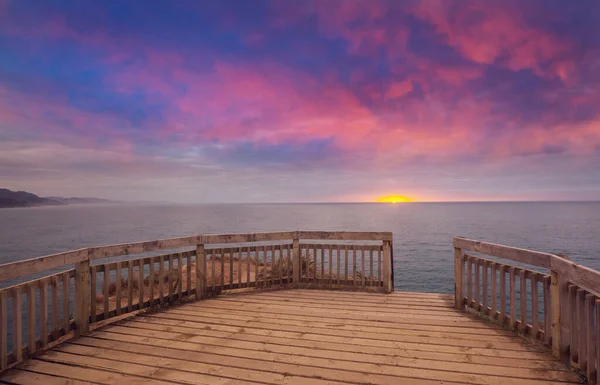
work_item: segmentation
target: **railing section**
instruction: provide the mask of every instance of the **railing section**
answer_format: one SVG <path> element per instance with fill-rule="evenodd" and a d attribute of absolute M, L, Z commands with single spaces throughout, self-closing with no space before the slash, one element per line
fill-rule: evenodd
<path fill-rule="evenodd" d="M 600 383 L 600 272 L 576 264 L 561 256 L 465 239 L 457 236 L 454 240 L 455 278 L 455 307 L 475 312 L 525 336 L 552 347 L 553 354 L 587 377 L 588 383 Z M 484 258 L 471 252 L 491 256 L 495 259 Z M 535 266 L 536 270 L 527 268 L 522 265 Z"/>
<path fill-rule="evenodd" d="M 51 270 L 66 269 L 0 289 L 0 372 L 65 339 L 88 332 L 90 328 L 112 318 L 148 308 L 167 305 L 192 296 L 199 299 L 215 295 L 225 291 L 254 288 L 301 287 L 355 288 L 390 292 L 392 288 L 391 255 L 392 233 L 324 232 L 296 232 L 214 235 L 207 235 L 82 249 L 8 264 L 0 266 L 0 282 L 19 280 Z M 180 249 L 169 254 L 150 256 L 146 254 L 168 249 Z"/>

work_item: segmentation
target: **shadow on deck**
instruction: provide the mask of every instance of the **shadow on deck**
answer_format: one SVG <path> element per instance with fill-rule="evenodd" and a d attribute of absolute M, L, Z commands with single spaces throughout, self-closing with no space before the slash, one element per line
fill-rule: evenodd
<path fill-rule="evenodd" d="M 434 384 L 447 383 L 490 384 L 526 384 L 579 383 L 580 379 L 546 349 L 525 341 L 515 333 L 454 308 L 454 297 L 449 295 L 418 293 L 394 293 L 390 294 L 292 289 L 223 295 L 202 301 L 189 302 L 140 314 L 97 329 L 84 336 L 67 341 L 5 373 L 1 380 L 18 384 L 72 384 L 89 383 L 112 384 L 348 384 Z"/>

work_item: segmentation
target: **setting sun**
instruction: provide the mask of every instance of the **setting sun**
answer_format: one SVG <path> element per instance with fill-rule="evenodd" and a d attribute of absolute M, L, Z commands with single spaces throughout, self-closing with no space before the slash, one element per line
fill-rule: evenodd
<path fill-rule="evenodd" d="M 406 196 L 398 195 L 389 195 L 391 196 L 387 196 L 381 197 L 376 199 L 376 202 L 383 203 L 400 203 L 413 202 L 414 200 L 415 199 Z"/>

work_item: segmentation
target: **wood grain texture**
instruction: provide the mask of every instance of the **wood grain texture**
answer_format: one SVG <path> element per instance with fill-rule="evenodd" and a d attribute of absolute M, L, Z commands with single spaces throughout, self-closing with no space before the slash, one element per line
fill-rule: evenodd
<path fill-rule="evenodd" d="M 139 310 L 143 309 L 145 300 L 144 297 L 144 276 L 145 274 L 144 269 L 145 263 L 145 259 L 140 259 L 138 262 L 138 288 L 142 288 L 138 291 L 138 298 Z"/>
<path fill-rule="evenodd" d="M 128 312 L 132 312 L 133 308 L 133 292 L 134 282 L 133 265 L 134 261 L 129 259 L 127 267 L 128 272 L 127 277 L 127 310 Z M 91 307 L 95 307 L 94 301 L 93 303 L 92 301 L 93 306 Z M 142 288 L 142 285 L 137 287 Z"/>
<path fill-rule="evenodd" d="M 539 306 L 538 283 L 538 274 L 534 274 L 531 276 L 532 298 L 532 334 L 535 339 L 538 339 L 540 329 L 539 324 Z"/>
<path fill-rule="evenodd" d="M 489 314 L 488 313 L 488 269 L 489 265 L 488 261 L 483 261 L 482 264 L 482 303 L 483 307 L 482 312 L 485 315 Z"/>
<path fill-rule="evenodd" d="M 36 332 L 36 316 L 35 312 L 36 308 L 35 299 L 35 287 L 32 283 L 27 286 L 27 345 L 28 355 L 31 356 L 36 352 L 36 343 L 37 339 Z"/>
<path fill-rule="evenodd" d="M 500 303 L 499 302 L 500 310 L 499 321 L 501 325 L 505 325 L 506 321 L 506 282 L 505 265 L 500 265 L 499 271 L 500 289 L 500 293 L 499 297 Z"/>
<path fill-rule="evenodd" d="M 12 325 L 13 347 L 13 354 L 17 362 L 22 361 L 22 334 L 23 330 L 22 313 L 22 296 L 21 287 L 18 287 L 12 290 L 12 311 L 13 321 Z"/>
<path fill-rule="evenodd" d="M 203 244 L 201 244 L 196 247 L 196 295 L 196 299 L 202 299 L 206 290 L 206 261 L 205 248 Z"/>
<path fill-rule="evenodd" d="M 520 291 L 519 295 L 520 299 L 520 328 L 519 330 L 523 333 L 525 333 L 527 329 L 527 281 L 526 274 L 527 274 L 525 270 L 520 270 L 519 273 Z M 516 313 L 515 316 L 516 319 Z"/>
<path fill-rule="evenodd" d="M 534 251 L 485 242 L 477 241 L 458 237 L 454 237 L 453 242 L 455 248 L 460 248 L 465 250 L 502 258 L 509 259 L 518 262 L 549 269 L 551 264 L 551 260 L 554 256 L 551 254 Z"/>
<path fill-rule="evenodd" d="M 87 333 L 89 329 L 90 301 L 91 300 L 90 291 L 90 263 L 88 259 L 87 261 L 78 262 L 75 266 L 74 306 L 74 311 L 75 333 L 76 336 Z M 116 286 L 120 286 L 120 283 Z"/>
<path fill-rule="evenodd" d="M 587 334 L 587 329 L 585 313 L 585 298 L 586 294 L 585 290 L 577 289 L 576 309 L 577 313 L 577 318 L 578 350 L 578 362 L 582 371 L 584 372 L 587 370 L 588 362 L 587 350 L 587 346 L 589 342 L 589 337 Z"/>
<path fill-rule="evenodd" d="M 39 281 L 39 287 L 40 299 L 39 303 L 40 329 L 40 338 L 42 342 L 42 347 L 45 347 L 48 343 L 48 279 L 43 279 Z"/>
<path fill-rule="evenodd" d="M 571 335 L 570 348 L 570 356 L 571 362 L 579 362 L 578 354 L 579 352 L 579 337 L 578 339 L 579 324 L 577 321 L 578 316 L 577 301 L 577 287 L 574 285 L 568 285 L 569 293 L 569 306 L 571 317 L 571 323 L 573 327 Z"/>
<path fill-rule="evenodd" d="M 465 383 L 483 385 L 534 385 L 578 383 L 579 379 L 546 351 L 522 343 L 518 336 L 499 327 L 454 310 L 453 297 L 413 293 L 359 294 L 357 303 L 352 301 L 352 293 L 333 291 L 295 290 L 221 296 L 140 315 L 119 323 L 106 326 L 82 337 L 57 346 L 41 358 L 30 361 L 26 367 L 7 371 L 0 379 L 14 383 L 76 383 L 83 381 L 106 384 L 146 384 L 187 383 L 224 385 L 255 384 L 323 385 L 358 384 L 390 385 L 397 384 L 422 385 L 445 383 Z M 445 311 L 454 312 L 463 323 L 477 325 L 483 329 L 439 325 L 418 314 L 407 324 L 404 310 L 398 309 L 386 316 L 374 310 L 392 302 L 401 307 L 418 300 L 425 302 L 436 300 L 444 300 Z M 333 305 L 323 311 L 310 307 L 315 295 L 324 298 L 318 302 Z M 293 298 L 292 306 L 275 305 L 271 300 L 275 296 Z M 247 309 L 231 302 L 241 303 L 258 302 Z M 373 308 L 363 306 L 368 297 Z M 336 309 L 340 303 L 352 310 Z M 39 375 L 48 376 L 51 382 L 45 382 Z M 297 309 L 295 302 L 308 305 Z M 462 330 L 469 330 L 472 334 L 463 334 Z"/>
<path fill-rule="evenodd" d="M 551 277 L 545 275 L 543 278 L 544 314 L 544 343 L 549 346 L 553 338 L 553 321 L 551 293 Z M 558 354 L 559 357 L 561 352 L 554 352 L 553 350 L 553 354 Z M 552 343 L 554 350 L 554 343 Z M 566 304 L 563 305 L 566 306 Z"/>
<path fill-rule="evenodd" d="M 491 279 L 491 317 L 493 320 L 496 316 L 497 308 L 497 298 L 498 294 L 497 289 L 497 267 L 496 263 L 490 261 Z"/>
<path fill-rule="evenodd" d="M 510 295 L 510 318 L 511 320 L 509 325 L 513 330 L 516 329 L 517 322 L 516 309 L 516 267 L 510 267 L 509 270 Z"/>
<path fill-rule="evenodd" d="M 595 381 L 596 371 L 597 354 L 595 350 L 596 346 L 596 340 L 598 337 L 595 333 L 594 320 L 595 316 L 594 311 L 595 296 L 586 292 L 584 302 L 585 310 L 584 315 L 585 333 L 587 341 L 585 355 L 586 355 L 587 365 L 585 369 L 588 382 L 592 383 Z"/>
<path fill-rule="evenodd" d="M 70 272 L 63 272 L 62 275 L 62 326 L 66 334 L 70 328 Z"/>

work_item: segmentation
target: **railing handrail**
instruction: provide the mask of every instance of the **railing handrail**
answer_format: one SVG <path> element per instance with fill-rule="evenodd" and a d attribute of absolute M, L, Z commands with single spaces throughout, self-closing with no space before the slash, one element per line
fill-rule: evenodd
<path fill-rule="evenodd" d="M 461 250 L 475 252 L 500 258 L 507 259 L 530 265 L 544 268 L 561 274 L 564 279 L 574 284 L 596 293 L 600 293 L 600 272 L 582 265 L 578 264 L 558 255 L 519 248 L 475 240 L 468 239 L 463 237 L 453 237 L 453 247 Z"/>
<path fill-rule="evenodd" d="M 175 238 L 83 248 L 4 264 L 0 265 L 0 282 L 20 278 L 40 272 L 91 260 L 134 254 L 187 247 L 194 247 L 198 245 L 261 242 L 298 239 L 321 240 L 372 241 L 392 241 L 392 232 L 357 232 L 339 231 L 335 232 L 319 231 L 290 231 L 288 232 L 268 232 L 229 234 L 207 234 Z"/>

